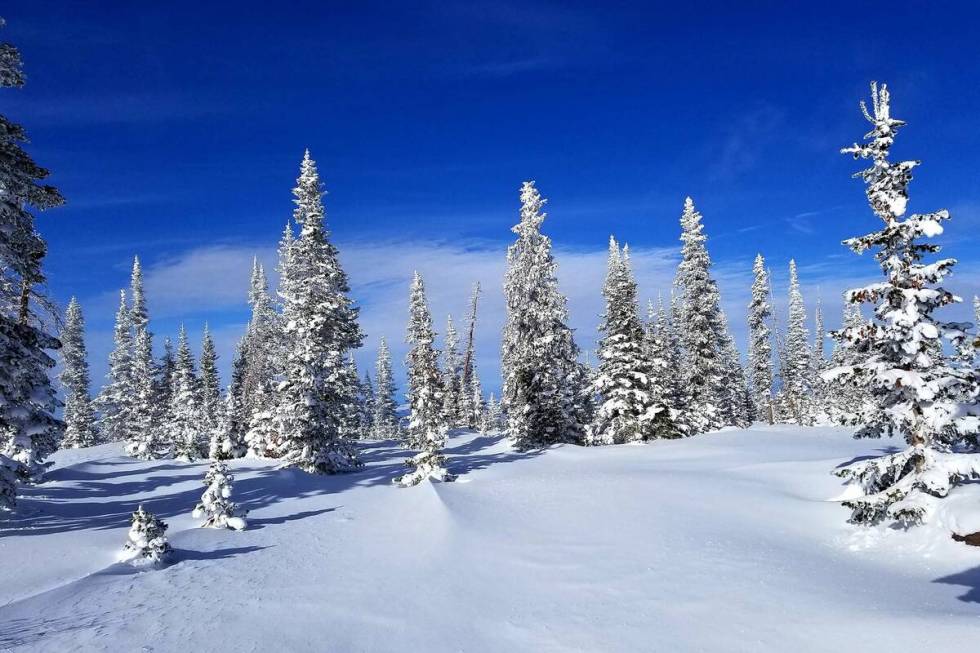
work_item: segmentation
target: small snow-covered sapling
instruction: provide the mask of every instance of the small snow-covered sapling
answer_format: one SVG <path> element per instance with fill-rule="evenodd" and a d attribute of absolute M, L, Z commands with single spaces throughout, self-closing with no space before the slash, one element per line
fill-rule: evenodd
<path fill-rule="evenodd" d="M 235 530 L 242 530 L 246 527 L 245 512 L 240 512 L 235 503 L 231 501 L 233 475 L 229 473 L 227 466 L 222 461 L 214 461 L 210 466 L 204 478 L 205 490 L 200 501 L 192 513 L 194 518 L 205 518 L 202 527 L 217 528 L 229 528 Z"/>
<path fill-rule="evenodd" d="M 166 537 L 167 524 L 151 513 L 147 511 L 140 505 L 137 511 L 132 514 L 132 524 L 128 534 L 128 540 L 124 547 L 124 559 L 136 564 L 159 564 L 165 561 L 172 550 Z"/>

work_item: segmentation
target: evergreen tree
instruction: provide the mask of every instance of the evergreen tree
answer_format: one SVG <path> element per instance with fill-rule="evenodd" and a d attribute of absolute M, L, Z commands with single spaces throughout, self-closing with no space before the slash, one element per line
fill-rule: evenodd
<path fill-rule="evenodd" d="M 695 208 L 692 199 L 687 197 L 680 222 L 682 227 L 682 260 L 677 270 L 676 286 L 679 292 L 678 303 L 678 329 L 683 340 L 685 377 L 691 397 L 690 415 L 695 432 L 711 430 L 723 425 L 720 409 L 720 395 L 725 379 L 724 364 L 720 356 L 719 322 L 720 300 L 716 284 L 710 274 L 711 261 L 706 248 L 701 215 Z"/>
<path fill-rule="evenodd" d="M 164 337 L 164 352 L 157 367 L 156 396 L 156 401 L 160 415 L 166 415 L 169 411 L 171 401 L 174 378 L 174 374 L 176 367 L 176 360 L 172 340 L 168 337 Z"/>
<path fill-rule="evenodd" d="M 677 334 L 667 310 L 660 299 L 655 316 L 652 307 L 648 308 L 650 324 L 647 329 L 647 351 L 656 371 L 655 377 L 656 391 L 661 400 L 669 409 L 669 416 L 675 428 L 673 432 L 665 431 L 661 437 L 685 437 L 693 434 L 692 420 L 689 415 L 691 400 L 690 394 L 685 386 L 682 365 L 682 355 Z"/>
<path fill-rule="evenodd" d="M 329 473 L 351 470 L 360 466 L 356 449 L 345 430 L 346 419 L 357 410 L 358 378 L 351 375 L 347 360 L 348 353 L 360 346 L 362 337 L 357 321 L 357 310 L 348 296 L 349 288 L 347 277 L 340 264 L 337 250 L 329 240 L 324 224 L 323 193 L 315 163 L 306 151 L 294 192 L 296 208 L 293 216 L 300 229 L 300 236 L 287 246 L 282 264 L 283 335 L 290 345 L 284 361 L 283 378 L 277 390 L 274 417 L 284 464 L 298 467 L 308 472 Z"/>
<path fill-rule="evenodd" d="M 621 251 L 615 239 L 610 237 L 608 269 L 603 291 L 606 308 L 599 331 L 604 334 L 599 347 L 599 372 L 594 382 L 594 391 L 600 398 L 594 421 L 590 428 L 587 441 L 592 444 L 617 444 L 647 440 L 664 436 L 675 437 L 676 430 L 670 418 L 669 409 L 656 390 L 654 378 L 658 371 L 651 362 L 645 342 L 645 334 L 637 304 L 637 287 L 629 261 L 628 247 Z"/>
<path fill-rule="evenodd" d="M 474 286 L 470 302 L 470 311 L 467 335 L 467 342 L 463 358 L 461 377 L 461 408 L 463 415 L 463 426 L 476 429 L 481 427 L 483 406 L 482 387 L 476 367 L 475 342 L 475 334 L 478 302 L 481 291 L 479 281 Z"/>
<path fill-rule="evenodd" d="M 162 416 L 157 399 L 155 377 L 156 367 L 152 352 L 152 343 L 149 331 L 143 327 L 137 330 L 131 362 L 132 395 L 128 411 L 129 424 L 126 451 L 128 455 L 145 460 L 157 459 L 170 453 L 171 445 L 163 431 Z"/>
<path fill-rule="evenodd" d="M 395 397 L 396 390 L 393 378 L 390 351 L 383 336 L 379 346 L 375 370 L 376 374 L 375 378 L 376 386 L 374 396 L 372 424 L 372 437 L 379 440 L 392 439 L 399 436 L 399 427 Z"/>
<path fill-rule="evenodd" d="M 247 424 L 254 413 L 271 410 L 271 406 L 266 403 L 274 396 L 271 391 L 278 368 L 277 363 L 281 360 L 282 348 L 281 335 L 282 327 L 268 291 L 268 284 L 264 269 L 255 259 L 253 265 L 248 301 L 252 311 L 241 352 L 243 362 L 241 382 L 239 387 L 242 410 L 241 421 Z M 259 403 L 261 398 L 266 404 Z"/>
<path fill-rule="evenodd" d="M 415 272 L 410 294 L 409 317 L 406 340 L 410 348 L 406 361 L 410 415 L 408 430 L 414 447 L 420 449 L 420 453 L 405 461 L 412 471 L 394 479 L 395 483 L 404 487 L 415 485 L 428 478 L 452 482 L 456 478 L 445 469 L 443 451 L 447 438 L 446 416 L 442 408 L 444 391 L 438 365 L 439 352 L 434 348 L 435 336 L 425 294 L 424 283 L 420 274 Z"/>
<path fill-rule="evenodd" d="M 878 408 L 866 379 L 851 374 L 829 375 L 825 372 L 823 376 L 826 387 L 826 401 L 831 421 L 842 426 L 858 426 L 864 424 L 874 425 L 882 423 Z M 840 368 L 849 368 L 864 361 L 868 354 L 867 348 L 843 339 L 835 340 L 834 350 L 828 365 L 828 372 Z M 841 332 L 849 330 L 855 333 L 868 324 L 862 315 L 860 305 L 856 303 L 850 303 L 845 298 Z"/>
<path fill-rule="evenodd" d="M 726 316 L 723 311 L 719 311 L 719 322 L 720 344 L 719 355 L 723 368 L 723 374 L 724 382 L 721 388 L 719 404 L 721 417 L 725 425 L 746 428 L 751 425 L 753 414 L 753 408 L 744 369 L 741 364 L 739 353 L 729 330 Z"/>
<path fill-rule="evenodd" d="M 512 230 L 518 238 L 508 249 L 505 295 L 507 318 L 502 340 L 503 401 L 508 419 L 507 431 L 516 449 L 529 449 L 559 442 L 579 441 L 590 418 L 588 400 L 591 392 L 588 375 L 578 360 L 578 349 L 568 326 L 567 301 L 559 290 L 550 239 L 541 233 L 540 228 L 546 214 L 542 211 L 545 202 L 531 181 L 524 183 L 521 190 L 521 220 Z"/>
<path fill-rule="evenodd" d="M 243 530 L 246 526 L 245 516 L 231 499 L 234 477 L 223 462 L 217 461 L 211 463 L 204 479 L 205 490 L 199 503 L 195 506 L 192 515 L 195 519 L 205 519 L 201 526 L 205 528 L 226 528 L 236 530 Z"/>
<path fill-rule="evenodd" d="M 481 433 L 485 433 L 495 432 L 505 427 L 505 421 L 502 412 L 501 404 L 497 400 L 492 392 L 487 401 L 486 409 L 483 416 L 483 420 L 480 427 Z"/>
<path fill-rule="evenodd" d="M 137 511 L 133 513 L 131 527 L 128 533 L 128 540 L 124 546 L 124 558 L 136 565 L 158 565 L 167 561 L 172 551 L 166 536 L 167 524 L 153 514 L 147 511 L 140 505 Z"/>
<path fill-rule="evenodd" d="M 181 460 L 193 461 L 203 456 L 208 440 L 208 433 L 201 419 L 201 407 L 199 389 L 199 381 L 196 374 L 193 356 L 190 349 L 185 328 L 181 325 L 178 337 L 174 379 L 167 425 L 167 438 L 172 445 L 176 456 Z"/>
<path fill-rule="evenodd" d="M 827 386 L 820 375 L 827 369 L 828 361 L 825 356 L 824 341 L 826 334 L 821 303 L 819 297 L 814 312 L 814 326 L 815 330 L 813 347 L 811 352 L 808 376 L 808 382 L 811 389 L 811 402 L 814 419 L 819 422 L 829 422 L 829 414 L 827 390 Z"/>
<path fill-rule="evenodd" d="M 96 400 L 96 406 L 99 412 L 98 429 L 106 441 L 126 441 L 129 436 L 128 428 L 130 423 L 129 408 L 132 397 L 132 385 L 131 372 L 133 348 L 133 338 L 130 309 L 127 305 L 125 291 L 120 291 L 120 304 L 116 316 L 114 331 L 114 346 L 109 355 L 107 381 Z"/>
<path fill-rule="evenodd" d="M 462 390 L 461 363 L 458 349 L 459 343 L 459 336 L 450 314 L 447 319 L 447 328 L 444 341 L 445 345 L 443 352 L 443 408 L 446 418 L 446 423 L 449 428 L 465 425 L 462 407 Z"/>
<path fill-rule="evenodd" d="M 84 339 L 84 320 L 81 308 L 76 298 L 72 297 L 67 308 L 65 322 L 61 334 L 63 367 L 60 376 L 65 398 L 64 409 L 65 434 L 61 446 L 65 448 L 87 447 L 97 444 L 98 440 L 90 394 L 90 379 L 86 347 Z"/>
<path fill-rule="evenodd" d="M 370 438 L 373 431 L 373 424 L 375 395 L 372 381 L 369 372 L 365 371 L 364 377 L 360 387 L 359 410 L 361 426 L 358 438 Z"/>
<path fill-rule="evenodd" d="M 222 407 L 220 381 L 217 366 L 217 355 L 214 342 L 207 324 L 205 324 L 200 357 L 200 374 L 198 398 L 200 403 L 201 427 L 205 433 L 211 434 L 217 431 L 220 411 Z"/>
<path fill-rule="evenodd" d="M 780 359 L 780 373 L 782 385 L 780 393 L 781 412 L 784 420 L 803 425 L 813 423 L 810 373 L 811 365 L 811 353 L 806 326 L 806 311 L 800 289 L 796 263 L 791 259 L 789 267 L 790 280 L 789 291 L 789 316 L 787 326 L 786 337 Z"/>
<path fill-rule="evenodd" d="M 131 282 L 130 293 L 132 304 L 130 311 L 130 323 L 133 330 L 134 336 L 139 330 L 148 328 L 149 316 L 143 286 L 143 278 L 141 265 L 138 257 L 134 257 L 134 261 L 131 274 Z"/>
<path fill-rule="evenodd" d="M 907 524 L 919 523 L 930 513 L 939 497 L 945 497 L 956 484 L 980 477 L 980 456 L 952 451 L 949 446 L 962 438 L 976 436 L 980 424 L 977 397 L 980 392 L 980 379 L 975 368 L 943 355 L 939 343 L 945 338 L 954 350 L 969 347 L 962 324 L 944 322 L 932 316 L 935 310 L 960 300 L 939 284 L 956 263 L 952 258 L 925 264 L 922 259 L 940 248 L 921 239 L 939 236 L 949 215 L 946 210 L 905 216 L 912 170 L 918 161 L 891 162 L 887 158 L 897 132 L 905 123 L 891 117 L 888 89 L 871 83 L 872 114 L 862 102 L 861 109 L 872 126 L 865 143 L 841 150 L 874 163 L 858 174 L 867 184 L 867 197 L 873 212 L 885 223 L 882 230 L 844 241 L 857 254 L 873 248 L 887 280 L 847 292 L 848 301 L 874 304 L 875 321 L 856 330 L 845 328 L 834 337 L 868 352 L 863 362 L 829 371 L 826 376 L 852 375 L 866 379 L 881 407 L 885 422 L 860 431 L 858 435 L 896 434 L 904 437 L 908 446 L 902 451 L 845 465 L 834 471 L 861 491 L 842 503 L 852 510 L 851 522 L 869 524 L 891 519 Z"/>
<path fill-rule="evenodd" d="M 769 323 L 772 318 L 772 307 L 769 301 L 769 276 L 762 254 L 757 254 L 753 267 L 754 279 L 752 286 L 748 320 L 749 332 L 749 370 L 750 384 L 755 415 L 771 424 L 775 423 L 775 414 L 773 403 L 772 337 Z"/>
<path fill-rule="evenodd" d="M 41 183 L 50 173 L 33 161 L 22 146 L 27 140 L 26 132 L 21 126 L 0 115 L 0 353 L 0 441 L 5 453 L 0 458 L 0 503 L 12 507 L 15 493 L 12 477 L 37 478 L 43 469 L 43 460 L 54 451 L 64 432 L 64 423 L 54 417 L 54 412 L 59 405 L 48 373 L 55 362 L 45 351 L 60 348 L 60 342 L 46 331 L 44 316 L 54 313 L 52 302 L 37 289 L 46 281 L 41 267 L 47 246 L 36 229 L 31 209 L 44 210 L 61 205 L 64 200 L 55 187 Z M 20 53 L 11 43 L 0 43 L 0 88 L 19 88 L 25 84 Z"/>

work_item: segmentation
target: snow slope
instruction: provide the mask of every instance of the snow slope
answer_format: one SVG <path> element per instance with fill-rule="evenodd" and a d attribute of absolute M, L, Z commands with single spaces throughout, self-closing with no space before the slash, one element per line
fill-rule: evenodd
<path fill-rule="evenodd" d="M 684 440 L 588 449 L 563 445 L 538 454 L 515 454 L 500 438 L 459 432 L 450 440 L 451 470 L 461 474 L 459 482 L 398 489 L 390 484 L 406 454 L 390 442 L 362 444 L 367 467 L 360 473 L 327 478 L 280 470 L 263 461 L 234 461 L 236 500 L 251 510 L 247 531 L 200 530 L 189 514 L 200 496 L 206 464 L 130 461 L 115 444 L 59 453 L 48 483 L 26 491 L 16 515 L 0 518 L 0 650 L 55 651 L 671 651 L 969 650 L 980 634 L 980 550 L 950 541 L 948 528 L 980 528 L 980 486 L 963 487 L 946 501 L 935 525 L 908 532 L 847 526 L 847 510 L 827 500 L 842 491 L 830 468 L 897 443 L 853 440 L 841 429 L 758 427 L 729 430 Z M 139 502 L 168 521 L 176 557 L 166 569 L 137 570 L 115 562 L 133 510 Z"/>

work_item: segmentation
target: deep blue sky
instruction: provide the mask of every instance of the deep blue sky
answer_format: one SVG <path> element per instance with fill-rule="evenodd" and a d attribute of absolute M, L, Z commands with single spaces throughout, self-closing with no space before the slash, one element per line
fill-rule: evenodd
<path fill-rule="evenodd" d="M 172 333 L 181 319 L 197 330 L 206 318 L 222 334 L 225 355 L 244 318 L 241 284 L 252 250 L 267 260 L 291 210 L 290 194 L 304 146 L 312 149 L 326 184 L 329 223 L 343 251 L 366 252 L 373 241 L 389 247 L 359 278 L 351 260 L 352 278 L 370 325 L 363 361 L 372 356 L 379 333 L 401 341 L 404 302 L 388 306 L 413 266 L 429 266 L 437 313 L 441 283 L 466 281 L 443 290 L 450 310 L 462 313 L 468 283 L 479 278 L 494 293 L 501 282 L 487 268 L 445 270 L 464 251 L 502 253 L 516 215 L 518 186 L 531 177 L 550 200 L 547 229 L 560 249 L 585 256 L 604 250 L 610 232 L 653 257 L 666 257 L 677 242 L 677 219 L 685 195 L 692 195 L 705 217 L 711 253 L 734 287 L 758 250 L 767 256 L 779 281 L 791 256 L 827 303 L 836 306 L 836 278 L 874 276 L 873 260 L 846 255 L 840 239 L 876 228 L 859 182 L 849 177 L 860 166 L 836 151 L 867 131 L 856 106 L 873 78 L 890 83 L 894 115 L 909 122 L 895 149 L 897 156 L 924 159 L 912 187 L 912 210 L 952 209 L 948 253 L 963 260 L 961 292 L 976 291 L 980 190 L 978 169 L 980 94 L 980 12 L 975 3 L 728 3 L 569 3 L 173 2 L 169 3 L 30 1 L 6 3 L 1 37 L 20 47 L 29 78 L 25 90 L 0 92 L 0 111 L 28 127 L 34 157 L 50 169 L 69 204 L 39 219 L 51 247 L 47 266 L 52 294 L 62 302 L 75 293 L 89 310 L 94 356 L 103 354 L 112 311 L 111 292 L 126 282 L 131 255 L 140 254 L 159 289 L 187 282 L 194 301 L 150 295 L 150 308 L 159 307 L 156 333 Z M 597 310 L 573 316 L 589 348 Z M 370 276 L 396 254 L 426 259 L 393 264 L 391 277 Z M 483 360 L 491 367 L 496 326 L 490 317 Z M 744 322 L 737 288 L 729 296 L 732 323 Z M 645 296 L 655 296 L 664 280 L 640 277 Z"/>

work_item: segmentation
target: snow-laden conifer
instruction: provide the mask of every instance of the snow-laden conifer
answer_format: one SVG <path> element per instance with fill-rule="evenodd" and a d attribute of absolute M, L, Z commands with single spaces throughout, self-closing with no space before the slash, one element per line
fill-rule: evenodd
<path fill-rule="evenodd" d="M 240 351 L 242 362 L 241 381 L 239 388 L 242 413 L 239 420 L 247 424 L 253 414 L 272 409 L 266 402 L 273 396 L 271 391 L 283 352 L 282 326 L 270 295 L 264 267 L 255 259 L 253 263 L 248 299 L 251 310 L 251 317 Z"/>
<path fill-rule="evenodd" d="M 719 325 L 720 300 L 717 286 L 710 273 L 711 261 L 706 247 L 701 214 L 696 210 L 692 199 L 687 197 L 681 217 L 682 259 L 678 267 L 675 283 L 679 293 L 677 328 L 683 344 L 685 376 L 691 397 L 690 415 L 695 431 L 700 432 L 715 429 L 723 424 L 719 403 L 725 376 L 724 366 L 720 356 Z"/>
<path fill-rule="evenodd" d="M 54 312 L 53 304 L 40 290 L 45 279 L 41 266 L 48 247 L 36 229 L 32 209 L 43 210 L 63 204 L 62 196 L 54 187 L 43 183 L 49 172 L 35 163 L 22 146 L 27 140 L 27 134 L 21 126 L 0 115 L 0 355 L 0 439 L 5 455 L 0 461 L 3 503 L 11 502 L 14 489 L 8 482 L 13 473 L 37 479 L 43 469 L 43 460 L 55 450 L 64 430 L 64 423 L 53 416 L 58 404 L 49 374 L 55 362 L 45 351 L 60 348 L 60 341 L 47 333 L 45 318 Z M 0 88 L 20 88 L 25 82 L 19 50 L 10 43 L 0 43 Z"/>
<path fill-rule="evenodd" d="M 200 403 L 201 429 L 209 436 L 218 430 L 219 413 L 222 409 L 220 380 L 217 365 L 217 355 L 214 341 L 207 324 L 205 324 L 199 365 L 200 373 L 198 398 Z"/>
<path fill-rule="evenodd" d="M 461 360 L 459 352 L 459 336 L 451 315 L 447 319 L 446 332 L 444 338 L 444 348 L 442 352 L 443 394 L 443 410 L 445 414 L 447 426 L 451 428 L 465 426 L 462 402 L 462 387 Z"/>
<path fill-rule="evenodd" d="M 729 330 L 727 319 L 724 311 L 719 311 L 719 328 L 720 340 L 719 355 L 723 368 L 723 383 L 720 389 L 719 398 L 719 413 L 725 425 L 746 428 L 751 425 L 754 412 L 744 369 L 734 339 Z"/>
<path fill-rule="evenodd" d="M 84 320 L 80 304 L 75 297 L 72 297 L 66 310 L 65 321 L 60 337 L 62 345 L 61 351 L 63 364 L 60 379 L 64 392 L 64 410 L 65 434 L 61 444 L 63 448 L 87 447 L 97 444 L 98 438 L 90 394 L 90 380 L 84 330 Z"/>
<path fill-rule="evenodd" d="M 669 410 L 669 415 L 673 429 L 662 429 L 659 437 L 670 438 L 684 437 L 694 434 L 689 413 L 691 401 L 689 393 L 685 384 L 682 366 L 682 356 L 678 337 L 663 301 L 659 298 L 655 313 L 652 305 L 648 306 L 648 323 L 646 331 L 646 349 L 655 369 L 654 382 L 657 395 Z"/>
<path fill-rule="evenodd" d="M 628 246 L 621 251 L 615 239 L 610 237 L 607 275 L 603 289 L 606 306 L 600 327 L 602 335 L 598 351 L 599 367 L 593 388 L 600 399 L 593 422 L 588 433 L 588 442 L 592 444 L 617 444 L 647 440 L 664 436 L 659 431 L 668 431 L 671 438 L 675 433 L 668 407 L 657 392 L 654 380 L 659 371 L 654 367 L 645 344 L 645 334 L 637 303 L 637 288 L 629 260 Z"/>
<path fill-rule="evenodd" d="M 748 319 L 749 333 L 749 378 L 754 410 L 756 417 L 771 424 L 775 422 L 775 414 L 773 402 L 772 338 L 770 324 L 772 317 L 772 307 L 769 300 L 770 283 L 768 270 L 761 254 L 757 254 L 753 266 L 754 281 L 752 285 Z"/>
<path fill-rule="evenodd" d="M 850 481 L 853 492 L 842 502 L 852 511 L 851 522 L 869 524 L 891 519 L 910 525 L 926 519 L 938 498 L 945 497 L 956 484 L 968 479 L 980 478 L 980 455 L 957 452 L 951 445 L 977 434 L 979 427 L 977 399 L 980 383 L 975 367 L 943 355 L 940 343 L 944 338 L 954 352 L 970 346 L 963 324 L 944 322 L 933 316 L 935 310 L 961 300 L 939 285 L 957 261 L 948 258 L 925 264 L 923 258 L 938 251 L 939 247 L 921 240 L 938 236 L 950 214 L 945 210 L 905 217 L 911 171 L 918 161 L 890 162 L 888 156 L 896 134 L 905 123 L 891 117 L 888 87 L 871 84 L 872 112 L 861 102 L 862 113 L 873 126 L 864 143 L 841 150 L 874 164 L 856 175 L 864 178 L 869 205 L 885 225 L 878 231 L 844 241 L 857 254 L 873 248 L 886 280 L 847 292 L 848 301 L 873 303 L 875 320 L 856 329 L 844 328 L 834 337 L 867 352 L 863 362 L 827 371 L 825 377 L 832 378 L 847 374 L 867 379 L 887 421 L 858 433 L 864 435 L 896 434 L 904 437 L 908 446 L 902 451 L 845 465 L 833 472 Z"/>
<path fill-rule="evenodd" d="M 155 459 L 168 455 L 171 451 L 171 443 L 165 431 L 166 425 L 157 402 L 155 379 L 155 362 L 153 357 L 151 336 L 147 328 L 141 327 L 136 333 L 131 364 L 132 395 L 128 412 L 130 421 L 126 449 L 128 455 L 145 460 Z"/>
<path fill-rule="evenodd" d="M 409 318 L 406 339 L 409 349 L 406 360 L 410 414 L 408 430 L 412 446 L 421 452 L 406 461 L 411 471 L 395 479 L 395 483 L 404 487 L 415 485 L 428 478 L 452 482 L 455 477 L 444 468 L 445 461 L 442 451 L 447 439 L 446 417 L 443 409 L 443 394 L 442 379 L 438 366 L 439 352 L 434 348 L 435 334 L 425 294 L 424 281 L 417 271 L 412 282 L 409 306 Z"/>
<path fill-rule="evenodd" d="M 505 423 L 500 402 L 496 398 L 492 392 L 487 401 L 480 428 L 481 433 L 488 433 L 495 432 L 505 427 Z"/>
<path fill-rule="evenodd" d="M 164 351 L 157 366 L 156 391 L 156 400 L 159 411 L 161 415 L 166 415 L 169 411 L 173 387 L 174 373 L 176 366 L 176 359 L 172 340 L 168 337 L 165 337 L 163 347 Z"/>
<path fill-rule="evenodd" d="M 478 303 L 481 292 L 481 287 L 478 281 L 474 286 L 470 301 L 470 310 L 466 341 L 466 347 L 463 355 L 461 377 L 461 410 L 463 414 L 462 426 L 475 429 L 481 427 L 483 406 L 482 386 L 476 366 L 475 335 Z"/>
<path fill-rule="evenodd" d="M 814 310 L 814 341 L 810 356 L 810 363 L 808 373 L 809 385 L 811 389 L 811 403 L 814 420 L 818 423 L 825 423 L 829 422 L 828 393 L 827 383 L 823 380 L 821 375 L 827 369 L 828 361 L 825 354 L 824 341 L 827 333 L 825 329 L 822 304 L 819 297 Z"/>
<path fill-rule="evenodd" d="M 508 420 L 508 434 L 517 449 L 535 448 L 558 442 L 580 441 L 590 417 L 587 413 L 590 379 L 577 359 L 579 351 L 568 324 L 567 301 L 559 290 L 550 238 L 541 233 L 540 227 L 547 214 L 542 211 L 545 201 L 530 180 L 522 185 L 520 222 L 512 228 L 518 239 L 508 248 L 505 294 L 507 317 L 502 339 L 503 402 Z"/>
<path fill-rule="evenodd" d="M 178 336 L 172 395 L 166 427 L 167 439 L 172 445 L 177 458 L 186 461 L 193 461 L 205 455 L 208 438 L 208 433 L 202 422 L 199 392 L 199 381 L 196 374 L 193 355 L 190 349 L 185 328 L 181 325 Z"/>
<path fill-rule="evenodd" d="M 144 289 L 142 267 L 138 257 L 134 257 L 134 260 L 131 273 L 130 288 L 130 298 L 131 302 L 130 315 L 130 323 L 133 330 L 134 337 L 139 330 L 148 328 L 149 316 Z"/>
<path fill-rule="evenodd" d="M 134 565 L 158 565 L 167 561 L 173 551 L 166 537 L 168 525 L 152 513 L 143 509 L 141 504 L 137 511 L 133 513 L 128 538 L 125 544 L 122 559 Z"/>
<path fill-rule="evenodd" d="M 399 437 L 399 426 L 395 396 L 396 390 L 393 377 L 390 351 L 383 336 L 380 341 L 375 368 L 375 384 L 371 438 L 381 440 Z"/>
<path fill-rule="evenodd" d="M 130 310 L 127 304 L 125 291 L 120 291 L 120 303 L 116 316 L 114 331 L 114 347 L 109 355 L 107 381 L 96 400 L 96 406 L 99 412 L 98 428 L 103 438 L 108 441 L 128 441 L 130 420 L 129 407 L 133 395 L 131 373 L 133 346 L 133 336 Z"/>
<path fill-rule="evenodd" d="M 299 237 L 287 245 L 282 265 L 283 336 L 289 345 L 283 362 L 282 381 L 276 389 L 274 419 L 284 465 L 295 466 L 309 472 L 330 473 L 355 469 L 360 466 L 356 448 L 345 431 L 346 420 L 357 408 L 358 378 L 349 374 L 348 353 L 360 346 L 362 337 L 357 321 L 357 310 L 349 296 L 348 280 L 324 224 L 323 193 L 316 165 L 306 151 L 294 193 L 296 207 L 293 216 L 300 229 Z"/>
<path fill-rule="evenodd" d="M 806 311 L 799 283 L 796 261 L 791 259 L 789 266 L 789 313 L 785 339 L 780 356 L 780 373 L 781 385 L 779 400 L 783 420 L 803 425 L 813 423 L 813 412 L 811 378 L 811 353 L 806 326 Z"/>
<path fill-rule="evenodd" d="M 234 476 L 229 473 L 226 463 L 216 461 L 211 463 L 204 479 L 205 490 L 199 503 L 195 506 L 192 515 L 195 519 L 205 519 L 200 527 L 209 528 L 226 528 L 234 530 L 243 530 L 246 526 L 245 513 L 231 500 Z"/>

